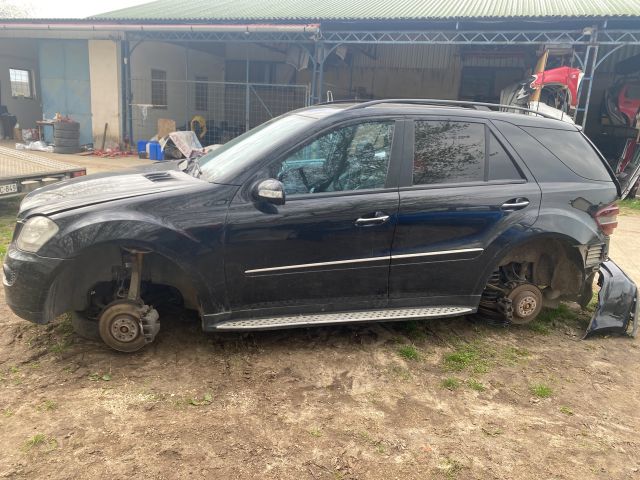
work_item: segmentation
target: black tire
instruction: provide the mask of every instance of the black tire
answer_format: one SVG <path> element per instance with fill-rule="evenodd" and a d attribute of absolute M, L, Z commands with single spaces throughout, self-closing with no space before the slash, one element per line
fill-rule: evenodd
<path fill-rule="evenodd" d="M 97 319 L 89 319 L 84 312 L 71 311 L 71 318 L 73 330 L 78 336 L 90 340 L 100 341 L 101 339 L 99 331 L 99 324 Z"/>
<path fill-rule="evenodd" d="M 79 123 L 75 122 L 55 122 L 54 127 L 54 132 L 56 131 L 60 132 L 65 131 L 69 131 L 78 132 L 80 127 Z"/>
<path fill-rule="evenodd" d="M 78 139 L 58 139 L 54 140 L 54 146 L 57 147 L 72 147 L 79 148 L 79 143 Z"/>
<path fill-rule="evenodd" d="M 54 153 L 65 154 L 72 154 L 80 152 L 80 150 L 79 146 L 69 147 L 66 146 L 62 147 L 54 146 Z"/>
<path fill-rule="evenodd" d="M 53 135 L 54 140 L 63 139 L 79 139 L 79 130 L 75 131 L 76 130 L 55 130 L 54 133 L 54 137 Z"/>

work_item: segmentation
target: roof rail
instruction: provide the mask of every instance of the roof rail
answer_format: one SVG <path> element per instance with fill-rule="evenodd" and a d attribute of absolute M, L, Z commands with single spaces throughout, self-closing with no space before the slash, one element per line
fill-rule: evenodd
<path fill-rule="evenodd" d="M 467 101 L 429 99 L 382 99 L 363 102 L 346 108 L 345 110 L 354 110 L 382 104 L 391 104 L 395 103 L 417 105 L 449 106 L 471 108 L 477 110 L 488 110 L 496 111 L 492 109 L 501 109 L 497 111 L 511 110 L 531 113 L 545 118 L 562 121 L 562 120 L 547 114 L 531 109 L 517 106 Z"/>

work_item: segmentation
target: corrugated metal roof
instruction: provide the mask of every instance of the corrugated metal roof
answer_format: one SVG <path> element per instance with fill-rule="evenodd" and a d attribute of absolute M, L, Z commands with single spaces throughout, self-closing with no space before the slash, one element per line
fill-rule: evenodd
<path fill-rule="evenodd" d="M 227 0 L 158 0 L 153 2 L 97 15 L 93 18 L 117 20 L 196 21 L 229 21 L 248 20 L 252 21 L 289 20 L 293 21 L 308 20 L 365 20 L 388 19 L 429 20 L 492 18 L 571 17 L 607 17 L 640 16 L 640 0 L 459 0 L 455 1 L 439 0 Z"/>

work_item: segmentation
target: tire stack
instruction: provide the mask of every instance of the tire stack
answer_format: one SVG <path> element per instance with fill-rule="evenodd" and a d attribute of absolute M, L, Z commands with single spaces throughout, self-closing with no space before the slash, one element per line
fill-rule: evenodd
<path fill-rule="evenodd" d="M 62 154 L 71 154 L 80 152 L 79 136 L 80 136 L 79 128 L 80 126 L 78 122 L 62 121 L 58 121 L 54 123 L 54 152 Z"/>

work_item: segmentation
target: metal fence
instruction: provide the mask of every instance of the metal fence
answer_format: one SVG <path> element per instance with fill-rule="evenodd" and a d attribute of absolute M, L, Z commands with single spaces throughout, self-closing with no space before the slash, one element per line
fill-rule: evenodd
<path fill-rule="evenodd" d="M 184 80 L 180 81 L 152 78 L 133 78 L 132 83 L 133 98 L 131 106 L 134 140 L 150 139 L 157 134 L 158 119 L 168 119 L 175 120 L 178 130 L 189 129 L 194 122 L 194 129 L 201 137 L 201 144 L 206 145 L 223 143 L 272 118 L 292 110 L 309 105 L 309 88 L 305 85 L 291 85 Z M 206 127 L 206 132 L 202 134 L 202 122 Z"/>

